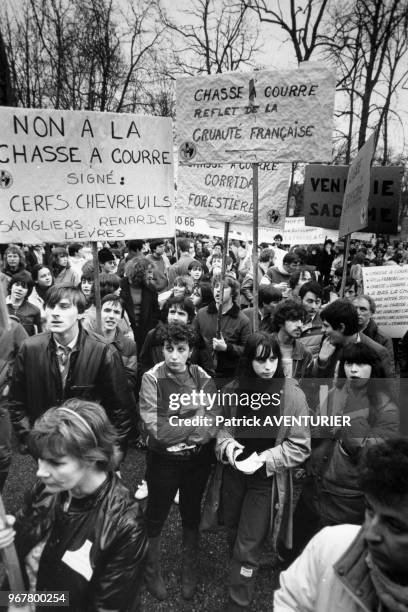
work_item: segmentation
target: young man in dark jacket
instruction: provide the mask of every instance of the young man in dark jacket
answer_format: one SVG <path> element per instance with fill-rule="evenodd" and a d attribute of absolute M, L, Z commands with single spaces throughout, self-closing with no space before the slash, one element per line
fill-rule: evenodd
<path fill-rule="evenodd" d="M 213 356 L 216 383 L 218 387 L 224 386 L 234 377 L 239 357 L 242 355 L 245 343 L 251 333 L 249 319 L 241 312 L 237 303 L 239 296 L 239 283 L 227 275 L 224 280 L 224 289 L 222 305 L 221 330 L 221 337 L 217 337 L 217 321 L 218 313 L 217 308 L 221 300 L 221 290 L 220 281 L 216 279 L 213 282 L 213 289 L 214 301 L 210 303 L 208 307 L 201 308 L 198 312 L 193 325 L 206 347 Z"/>
<path fill-rule="evenodd" d="M 73 286 L 52 286 L 46 296 L 44 305 L 49 331 L 27 339 L 22 345 L 16 359 L 7 404 L 13 426 L 24 449 L 27 436 L 35 420 L 49 408 L 63 403 L 66 399 L 75 397 L 99 402 L 105 409 L 110 420 L 117 429 L 121 450 L 118 454 L 118 463 L 124 451 L 126 439 L 130 429 L 131 416 L 130 411 L 134 402 L 127 383 L 125 370 L 118 351 L 100 337 L 82 328 L 79 320 L 86 307 L 86 299 L 80 290 Z"/>

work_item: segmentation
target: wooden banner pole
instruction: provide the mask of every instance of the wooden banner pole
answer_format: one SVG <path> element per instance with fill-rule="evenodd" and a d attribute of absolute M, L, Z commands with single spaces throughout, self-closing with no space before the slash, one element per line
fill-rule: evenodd
<path fill-rule="evenodd" d="M 220 283 L 220 302 L 218 307 L 217 320 L 216 336 L 218 339 L 221 338 L 221 329 L 222 313 L 223 305 L 224 283 L 226 267 L 226 261 L 228 254 L 228 242 L 229 226 L 230 224 L 227 220 L 224 224 L 224 244 L 222 262 L 221 276 Z"/>
<path fill-rule="evenodd" d="M 351 236 L 351 234 L 347 234 L 345 237 L 344 261 L 343 264 L 342 279 L 340 289 L 340 298 L 343 298 L 344 294 L 347 274 L 347 266 L 350 248 Z"/>
<path fill-rule="evenodd" d="M 97 243 L 92 241 L 93 268 L 94 284 L 93 288 L 96 314 L 96 330 L 98 334 L 102 335 L 101 310 L 101 301 L 100 284 L 99 265 Z"/>
<path fill-rule="evenodd" d="M 1 554 L 6 570 L 8 577 L 10 591 L 25 592 L 26 590 L 22 575 L 19 561 L 14 544 L 11 544 L 1 550 Z M 4 525 L 7 525 L 7 521 L 5 509 L 2 497 L 0 494 L 0 518 Z"/>
<path fill-rule="evenodd" d="M 254 332 L 257 332 L 259 328 L 259 320 L 258 307 L 259 303 L 258 296 L 258 221 L 258 207 L 259 189 L 258 185 L 259 173 L 259 163 L 252 163 L 253 179 L 253 233 L 252 256 L 253 280 L 253 326 Z"/>

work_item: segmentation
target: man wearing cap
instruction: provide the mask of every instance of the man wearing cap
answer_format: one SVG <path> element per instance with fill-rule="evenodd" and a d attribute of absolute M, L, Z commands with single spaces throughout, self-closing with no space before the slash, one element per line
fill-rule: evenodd
<path fill-rule="evenodd" d="M 115 256 L 113 252 L 108 248 L 104 247 L 98 253 L 98 259 L 102 273 L 113 274 L 117 273 L 118 264 Z"/>
<path fill-rule="evenodd" d="M 146 259 L 151 262 L 154 268 L 153 283 L 158 293 L 164 291 L 168 288 L 168 278 L 166 265 L 163 257 L 164 251 L 164 239 L 158 239 L 151 240 L 150 245 L 151 253 L 146 256 Z"/>

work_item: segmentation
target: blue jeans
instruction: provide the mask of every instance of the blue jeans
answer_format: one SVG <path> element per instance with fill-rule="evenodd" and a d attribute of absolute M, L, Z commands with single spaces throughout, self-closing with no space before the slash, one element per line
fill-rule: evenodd
<path fill-rule="evenodd" d="M 146 514 L 146 520 L 148 537 L 155 537 L 159 535 L 167 518 L 177 490 L 179 490 L 179 506 L 183 528 L 197 529 L 200 523 L 201 511 L 201 502 L 211 468 L 211 462 L 213 458 L 212 445 L 205 445 L 199 453 L 186 457 L 169 457 L 149 450 L 147 454 L 147 464 L 146 479 L 149 491 Z"/>

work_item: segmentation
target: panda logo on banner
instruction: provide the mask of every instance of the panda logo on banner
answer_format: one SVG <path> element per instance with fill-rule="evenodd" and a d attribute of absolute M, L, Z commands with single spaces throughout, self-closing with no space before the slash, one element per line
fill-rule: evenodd
<path fill-rule="evenodd" d="M 274 225 L 280 221 L 281 216 L 280 212 L 275 209 L 272 209 L 267 212 L 267 218 L 270 225 Z"/>
<path fill-rule="evenodd" d="M 196 146 L 193 142 L 189 141 L 186 141 L 180 146 L 179 151 L 179 155 L 181 162 L 188 163 L 192 161 L 196 155 L 197 151 Z"/>
<path fill-rule="evenodd" d="M 8 171 L 2 170 L 0 173 L 0 188 L 6 189 L 11 187 L 13 183 L 13 180 L 11 175 Z"/>

